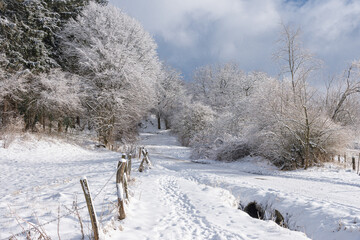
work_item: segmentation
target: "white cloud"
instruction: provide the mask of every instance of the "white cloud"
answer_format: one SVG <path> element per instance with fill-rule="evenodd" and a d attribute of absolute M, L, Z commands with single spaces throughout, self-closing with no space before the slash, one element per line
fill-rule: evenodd
<path fill-rule="evenodd" d="M 271 54 L 275 49 L 275 44 L 279 31 L 281 21 L 301 26 L 304 34 L 304 42 L 307 47 L 325 61 L 334 70 L 339 71 L 344 68 L 346 62 L 360 57 L 360 52 L 355 51 L 360 48 L 360 1 L 354 0 L 330 0 L 326 1 L 320 0 L 286 0 L 189 0 L 110 0 L 111 3 L 119 7 L 132 16 L 138 19 L 145 27 L 149 31 L 158 38 L 163 40 L 159 45 L 160 55 L 171 63 L 185 71 L 191 71 L 191 68 L 195 68 L 193 62 L 204 65 L 211 62 L 235 60 L 246 70 L 260 70 L 267 71 L 273 74 L 277 72 L 276 66 L 271 61 Z M 180 57 L 185 59 L 175 60 Z"/>

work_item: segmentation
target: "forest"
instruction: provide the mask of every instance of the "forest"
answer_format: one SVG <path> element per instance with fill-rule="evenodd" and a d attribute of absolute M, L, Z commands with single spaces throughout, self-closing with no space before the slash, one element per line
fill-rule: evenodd
<path fill-rule="evenodd" d="M 91 131 L 100 142 L 109 148 L 114 142 L 129 143 L 136 141 L 140 122 L 150 114 L 158 116 L 159 128 L 171 129 L 184 146 L 194 148 L 193 157 L 232 161 L 247 156 L 263 156 L 282 169 L 306 168 L 331 160 L 345 149 L 353 146 L 359 133 L 360 117 L 360 60 L 350 60 L 348 67 L 336 75 L 327 77 L 320 73 L 324 63 L 303 46 L 301 28 L 282 24 L 272 60 L 280 65 L 279 75 L 275 77 L 263 72 L 245 72 L 234 61 L 203 66 L 196 69 L 191 80 L 183 78 L 181 72 L 161 61 L 158 56 L 156 42 L 138 21 L 104 0 L 70 0 L 66 1 L 32 0 L 27 1 L 3 0 L 0 4 L 0 129 L 2 136 L 18 131 L 37 132 L 49 135 L 70 134 L 75 131 Z M 313 86 L 314 79 L 323 82 L 323 86 Z"/>

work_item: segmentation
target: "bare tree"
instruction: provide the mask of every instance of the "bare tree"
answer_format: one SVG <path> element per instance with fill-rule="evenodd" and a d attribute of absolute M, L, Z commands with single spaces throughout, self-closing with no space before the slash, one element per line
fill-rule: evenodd
<path fill-rule="evenodd" d="M 301 40 L 301 31 L 299 27 L 295 29 L 289 25 L 281 24 L 282 31 L 279 38 L 277 42 L 279 46 L 278 50 L 273 55 L 274 59 L 281 63 L 281 73 L 285 75 L 290 75 L 292 89 L 294 96 L 294 101 L 296 101 L 296 97 L 303 86 L 308 80 L 309 75 L 314 71 L 320 68 L 322 62 L 314 58 L 313 54 L 303 47 L 303 44 Z"/>
<path fill-rule="evenodd" d="M 320 160 L 326 160 L 330 154 L 335 148 L 344 147 L 333 137 L 344 140 L 343 143 L 347 142 L 341 134 L 343 132 L 340 126 L 336 125 L 332 121 L 326 114 L 325 108 L 320 104 L 318 99 L 321 98 L 317 91 L 309 86 L 308 82 L 312 73 L 320 67 L 320 61 L 316 60 L 310 52 L 303 48 L 300 38 L 301 34 L 299 28 L 294 29 L 289 26 L 282 25 L 283 29 L 279 41 L 280 47 L 276 54 L 274 54 L 275 58 L 283 63 L 281 71 L 285 79 L 279 85 L 277 95 L 271 97 L 278 99 L 275 105 L 268 107 L 273 110 L 268 116 L 266 113 L 268 119 L 273 119 L 270 128 L 265 127 L 268 131 L 262 145 L 264 150 L 273 149 L 274 153 L 271 157 L 287 164 L 293 165 L 294 168 L 301 166 L 307 168 Z M 272 144 L 275 140 L 279 143 Z"/>
<path fill-rule="evenodd" d="M 356 93 L 360 93 L 360 61 L 354 61 L 348 68 L 345 72 L 342 83 L 342 86 L 345 86 L 345 88 L 338 88 L 337 95 L 336 99 L 334 103 L 335 103 L 332 107 L 331 112 L 331 116 L 332 120 L 337 121 L 341 121 L 341 116 L 339 116 L 341 112 L 346 112 L 347 110 L 345 106 L 346 105 L 346 101 L 348 100 L 350 96 Z M 329 87 L 328 89 L 328 94 L 329 92 Z"/>

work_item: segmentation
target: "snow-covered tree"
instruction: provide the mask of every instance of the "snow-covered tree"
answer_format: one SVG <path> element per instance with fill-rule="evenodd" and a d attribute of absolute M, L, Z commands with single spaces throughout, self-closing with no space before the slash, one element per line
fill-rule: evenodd
<path fill-rule="evenodd" d="M 59 124 L 60 130 L 62 125 L 63 119 L 70 117 L 76 117 L 81 111 L 80 96 L 80 83 L 77 77 L 71 74 L 63 72 L 59 69 L 52 70 L 48 73 L 34 74 L 28 70 L 20 71 L 15 74 L 10 74 L 0 69 L 0 104 L 2 107 L 2 125 L 10 123 L 12 117 L 23 116 L 25 124 L 25 130 L 36 130 L 36 125 L 39 121 L 45 129 L 45 121 L 49 122 L 49 127 L 54 120 Z"/>
<path fill-rule="evenodd" d="M 59 67 L 57 52 L 58 44 L 57 33 L 69 19 L 74 18 L 78 15 L 85 6 L 89 4 L 89 0 L 71 0 L 63 1 L 41 0 L 2 0 L 0 8 L 0 52 L 6 54 L 7 61 L 6 70 L 14 72 L 23 69 L 29 69 L 33 72 L 43 72 L 55 67 Z M 96 0 L 104 5 L 107 2 L 103 0 Z"/>
<path fill-rule="evenodd" d="M 106 144 L 112 141 L 117 136 L 123 139 L 131 136 L 137 124 L 146 112 L 155 105 L 155 85 L 158 78 L 161 66 L 158 60 L 155 43 L 150 34 L 145 31 L 139 22 L 112 6 L 104 6 L 94 3 L 90 3 L 76 20 L 69 20 L 61 34 L 63 59 L 67 70 L 82 76 L 87 96 L 84 102 L 88 110 L 89 115 L 96 129 L 101 140 Z"/>
<path fill-rule="evenodd" d="M 187 95 L 182 77 L 180 73 L 174 69 L 168 66 L 163 67 L 162 73 L 157 88 L 157 98 L 158 104 L 156 108 L 156 112 L 158 119 L 158 128 L 161 129 L 161 123 L 160 119 L 163 119 L 165 124 L 165 128 L 168 129 L 171 127 L 171 122 L 174 115 L 179 111 L 182 106 L 184 102 L 186 102 Z"/>
<path fill-rule="evenodd" d="M 23 71 L 16 74 L 11 74 L 7 72 L 0 68 L 0 103 L 1 123 L 0 128 L 5 126 L 11 123 L 11 119 L 18 116 L 18 106 L 22 99 L 20 97 L 22 93 L 26 92 L 25 85 L 26 87 L 24 76 L 28 75 L 30 71 Z"/>
<path fill-rule="evenodd" d="M 83 110 L 80 99 L 81 100 L 82 95 L 81 90 L 80 80 L 78 76 L 65 72 L 60 69 L 54 69 L 47 73 L 43 73 L 35 77 L 39 88 L 38 92 L 41 94 L 36 99 L 32 105 L 28 107 L 29 111 L 33 113 L 37 113 L 38 121 L 43 125 L 43 129 L 45 129 L 46 122 L 48 122 L 49 129 L 51 132 L 52 123 L 53 121 L 57 122 L 58 132 L 62 131 L 62 126 L 65 125 L 65 131 L 71 125 L 72 127 L 75 123 L 75 118 L 81 114 Z"/>
<path fill-rule="evenodd" d="M 225 106 L 220 109 L 215 107 L 216 112 L 216 116 L 210 127 L 204 131 L 198 133 L 192 141 L 192 146 L 195 146 L 194 157 L 204 157 L 220 159 L 228 158 L 227 161 L 236 160 L 238 156 L 242 156 L 241 151 L 249 148 L 246 138 L 251 134 L 254 129 L 254 125 L 256 126 L 254 119 L 255 112 L 253 106 L 256 101 L 261 90 L 260 91 L 261 84 L 270 80 L 271 78 L 264 73 L 258 72 L 254 72 L 247 74 L 243 73 L 241 80 L 237 84 L 236 91 L 234 91 L 232 96 Z M 244 154 L 248 154 L 249 150 L 243 153 Z M 232 153 L 226 153 L 226 151 L 230 151 Z M 229 149 L 234 148 L 233 151 Z"/>
<path fill-rule="evenodd" d="M 210 65 L 198 68 L 194 74 L 194 82 L 190 89 L 195 101 L 200 101 L 205 104 L 211 106 L 215 110 L 220 112 L 226 110 L 236 102 L 237 102 L 239 98 L 250 94 L 251 89 L 253 84 L 243 71 L 241 71 L 237 65 L 233 63 L 228 63 L 223 65 Z"/>

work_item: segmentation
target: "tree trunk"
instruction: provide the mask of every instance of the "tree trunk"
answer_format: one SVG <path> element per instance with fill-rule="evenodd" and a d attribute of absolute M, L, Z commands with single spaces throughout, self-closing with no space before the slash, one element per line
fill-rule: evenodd
<path fill-rule="evenodd" d="M 62 132 L 62 122 L 60 119 L 58 122 L 58 133 Z"/>
<path fill-rule="evenodd" d="M 5 99 L 4 102 L 2 116 L 2 125 L 5 126 L 7 125 L 7 121 L 8 117 L 7 116 L 8 107 L 8 103 Z"/>
<path fill-rule="evenodd" d="M 52 122 L 50 118 L 49 120 L 49 133 L 51 133 L 52 129 Z"/>
<path fill-rule="evenodd" d="M 161 122 L 160 113 L 157 114 L 158 130 L 159 129 L 161 129 Z"/>
<path fill-rule="evenodd" d="M 310 162 L 310 129 L 308 116 L 307 109 L 305 106 L 303 106 L 304 110 L 306 126 L 305 139 L 305 168 L 306 170 L 309 166 L 309 164 L 312 165 Z"/>
<path fill-rule="evenodd" d="M 355 157 L 352 157 L 352 168 L 354 172 L 356 169 L 355 161 Z"/>
<path fill-rule="evenodd" d="M 43 113 L 41 116 L 41 119 L 40 120 L 43 127 L 44 132 L 46 128 L 45 117 Z"/>
<path fill-rule="evenodd" d="M 36 116 L 31 110 L 28 110 L 24 115 L 25 128 L 26 132 L 27 130 L 34 131 L 35 131 L 35 126 L 37 121 Z"/>
<path fill-rule="evenodd" d="M 167 118 L 164 118 L 165 126 L 166 131 L 167 130 L 170 129 L 169 122 Z"/>

